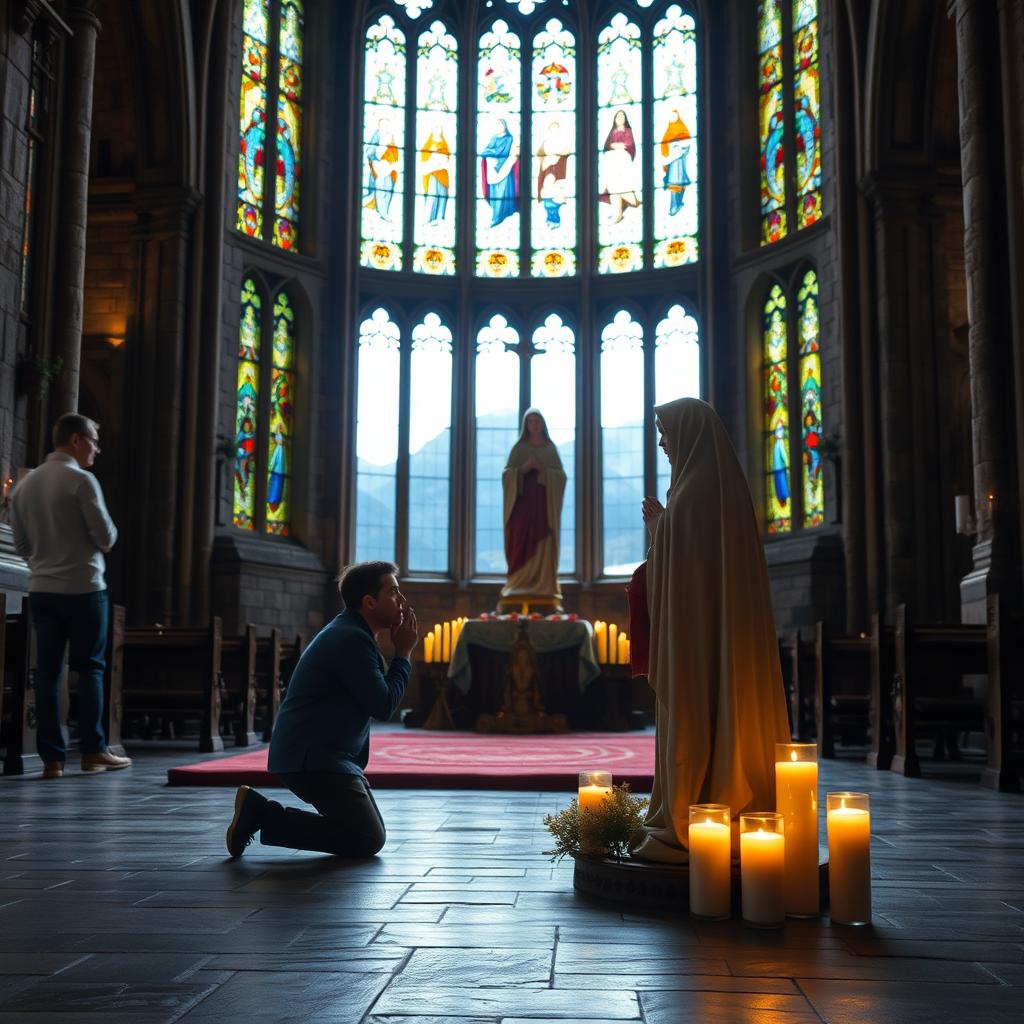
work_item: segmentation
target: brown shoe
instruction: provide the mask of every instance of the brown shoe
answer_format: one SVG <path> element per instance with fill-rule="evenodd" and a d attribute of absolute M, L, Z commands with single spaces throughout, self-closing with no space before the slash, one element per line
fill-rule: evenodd
<path fill-rule="evenodd" d="M 61 778 L 64 772 L 64 762 L 57 761 L 53 762 L 45 762 L 42 775 L 42 779 Z"/>
<path fill-rule="evenodd" d="M 95 772 L 128 768 L 132 766 L 132 762 L 130 758 L 116 755 L 108 751 L 83 755 L 81 759 L 81 768 L 83 772 Z"/>

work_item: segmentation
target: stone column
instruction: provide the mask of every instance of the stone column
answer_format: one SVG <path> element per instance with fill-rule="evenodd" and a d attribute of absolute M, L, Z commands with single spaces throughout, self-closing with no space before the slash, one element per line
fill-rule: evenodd
<path fill-rule="evenodd" d="M 1006 228 L 1003 184 L 994 154 L 999 144 L 1000 125 L 992 122 L 997 109 L 998 63 L 990 5 L 976 0 L 948 0 L 948 14 L 955 20 L 959 87 L 961 156 L 964 218 L 974 481 L 977 532 L 973 570 L 961 582 L 961 610 L 964 621 L 985 621 L 985 598 L 989 593 L 1020 591 L 1014 570 L 1016 490 L 1012 465 L 1012 396 L 1008 391 L 1012 376 L 1012 352 L 1006 338 L 1008 325 L 1003 294 L 1007 285 L 1001 239 Z"/>
<path fill-rule="evenodd" d="M 62 155 L 60 175 L 60 232 L 57 242 L 58 265 L 53 357 L 63 360 L 63 370 L 54 393 L 54 415 L 77 410 L 80 372 L 91 131 L 96 43 L 101 24 L 91 8 L 91 0 L 84 0 L 71 7 L 67 18 L 74 33 L 69 45 L 68 84 L 63 122 Z"/>

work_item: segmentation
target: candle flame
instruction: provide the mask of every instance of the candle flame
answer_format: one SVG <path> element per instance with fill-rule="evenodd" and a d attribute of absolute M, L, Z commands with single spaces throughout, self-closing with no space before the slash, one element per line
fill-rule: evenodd
<path fill-rule="evenodd" d="M 712 823 L 710 817 L 707 817 L 705 823 L 707 825 L 711 825 Z"/>
<path fill-rule="evenodd" d="M 791 752 L 791 761 L 796 763 L 797 759 L 797 753 L 795 750 Z"/>

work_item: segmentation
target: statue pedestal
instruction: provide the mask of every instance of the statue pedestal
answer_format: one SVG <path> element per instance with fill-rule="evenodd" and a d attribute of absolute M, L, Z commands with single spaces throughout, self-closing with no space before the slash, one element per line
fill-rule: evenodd
<path fill-rule="evenodd" d="M 689 914 L 689 865 L 675 865 L 628 859 L 622 861 L 591 855 L 579 855 L 574 858 L 573 886 L 576 891 L 599 901 L 626 904 L 635 909 L 666 910 L 673 913 Z M 822 849 L 819 853 L 819 895 L 823 915 L 828 909 L 828 853 Z M 732 864 L 732 917 L 741 917 L 740 863 Z"/>
<path fill-rule="evenodd" d="M 548 596 L 524 594 L 526 595 L 512 595 L 499 598 L 497 605 L 497 614 L 504 614 L 515 613 L 525 615 L 536 613 L 544 614 L 563 613 L 563 607 L 560 599 Z"/>

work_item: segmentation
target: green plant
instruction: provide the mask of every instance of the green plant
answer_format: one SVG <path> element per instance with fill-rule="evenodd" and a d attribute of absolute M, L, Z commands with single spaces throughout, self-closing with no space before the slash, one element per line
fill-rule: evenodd
<path fill-rule="evenodd" d="M 620 860 L 628 855 L 631 840 L 643 822 L 648 803 L 648 799 L 631 794 L 627 782 L 613 788 L 610 796 L 599 809 L 591 809 L 581 812 L 575 797 L 566 808 L 554 815 L 546 815 L 542 821 L 555 840 L 555 848 L 544 853 L 557 862 L 567 855 L 574 856 L 584 853 L 597 852 Z"/>

